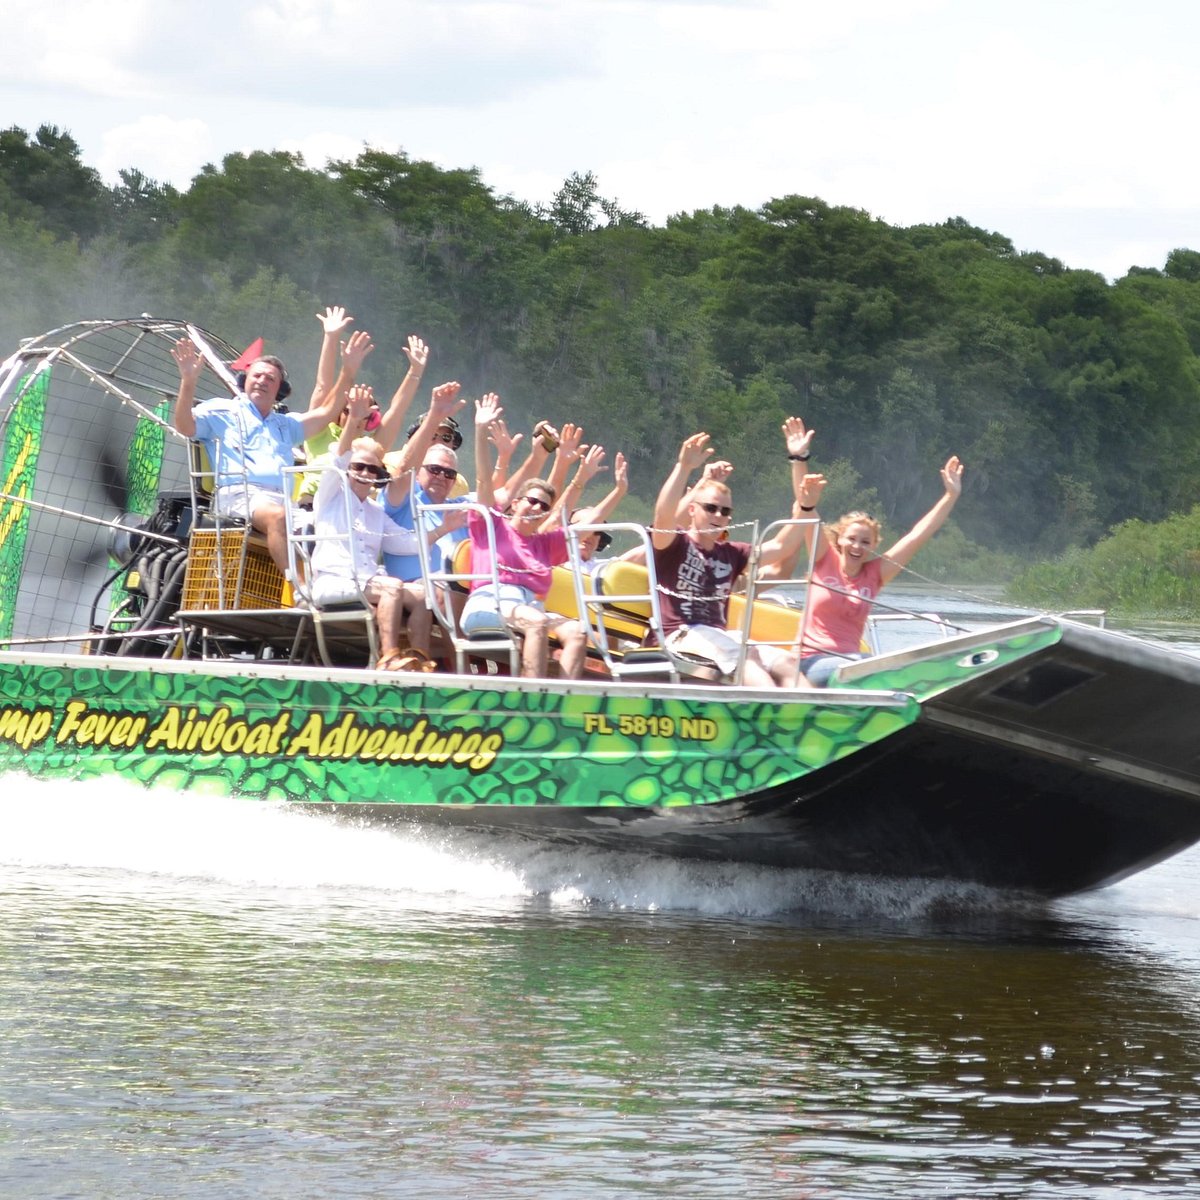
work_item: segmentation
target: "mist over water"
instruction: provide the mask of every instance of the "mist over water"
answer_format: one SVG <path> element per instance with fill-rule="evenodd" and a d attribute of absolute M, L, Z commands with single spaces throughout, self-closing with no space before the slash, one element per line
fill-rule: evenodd
<path fill-rule="evenodd" d="M 400 911 L 520 910 L 532 904 L 581 908 L 604 906 L 632 912 L 682 912 L 717 917 L 802 918 L 805 913 L 832 919 L 862 917 L 903 922 L 956 912 L 1021 911 L 1037 905 L 970 885 L 851 876 L 733 864 L 682 861 L 572 847 L 553 847 L 516 838 L 450 835 L 417 827 L 381 829 L 315 815 L 289 805 L 143 789 L 119 780 L 76 782 L 11 779 L 0 807 L 6 829 L 0 865 L 24 873 L 47 872 L 57 886 L 112 888 L 189 897 L 235 892 L 284 906 L 329 905 Z"/>

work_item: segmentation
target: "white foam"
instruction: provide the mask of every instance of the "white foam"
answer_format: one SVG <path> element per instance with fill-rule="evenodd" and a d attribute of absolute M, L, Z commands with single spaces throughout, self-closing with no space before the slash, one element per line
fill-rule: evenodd
<path fill-rule="evenodd" d="M 12 869 L 53 873 L 55 887 L 119 887 L 123 890 L 186 891 L 185 884 L 233 889 L 239 900 L 270 893 L 279 904 L 397 906 L 435 911 L 524 903 L 536 898 L 559 908 L 603 905 L 630 911 L 688 911 L 714 916 L 759 917 L 801 913 L 908 921 L 955 911 L 995 909 L 1012 901 L 966 885 L 892 880 L 736 864 L 686 861 L 488 837 L 446 839 L 434 833 L 366 827 L 333 822 L 288 805 L 140 788 L 119 780 L 71 782 L 8 779 L 0 792 L 0 816 L 4 830 L 0 864 Z"/>
<path fill-rule="evenodd" d="M 327 821 L 285 804 L 185 794 L 163 789 L 149 791 L 119 780 L 77 782 L 22 780 L 19 788 L 5 787 L 1 804 L 5 833 L 0 862 L 11 866 L 137 873 L 279 889 L 364 888 L 391 891 L 457 892 L 478 897 L 524 894 L 525 889 L 513 873 L 447 853 L 426 839 Z"/>

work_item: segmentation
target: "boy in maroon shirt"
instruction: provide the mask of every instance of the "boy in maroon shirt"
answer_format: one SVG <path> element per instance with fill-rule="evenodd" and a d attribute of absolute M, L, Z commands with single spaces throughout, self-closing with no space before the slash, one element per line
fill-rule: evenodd
<path fill-rule="evenodd" d="M 726 677 L 734 672 L 741 649 L 741 634 L 726 629 L 729 593 L 749 563 L 751 544 L 724 540 L 733 512 L 731 492 L 725 482 L 703 478 L 690 495 L 686 507 L 688 525 L 682 529 L 676 528 L 689 474 L 703 466 L 713 452 L 707 433 L 696 433 L 683 442 L 675 465 L 659 493 L 651 536 L 667 649 L 712 660 Z M 806 685 L 795 654 L 775 646 L 749 646 L 746 655 L 742 682 L 751 687 Z M 803 526 L 791 525 L 760 546 L 760 562 L 765 564 L 794 553 L 803 542 Z M 805 455 L 811 435 L 803 433 L 803 426 L 793 420 L 783 426 L 790 454 Z M 797 498 L 793 503 L 792 516 L 797 519 L 802 516 Z M 801 435 L 806 445 L 798 446 Z"/>

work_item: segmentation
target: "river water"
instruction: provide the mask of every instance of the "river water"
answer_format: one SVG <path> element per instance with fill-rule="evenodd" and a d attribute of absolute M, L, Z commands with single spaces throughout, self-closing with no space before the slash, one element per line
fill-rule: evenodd
<path fill-rule="evenodd" d="M 0 800 L 0 1195 L 6 1198 L 277 1197 L 1172 1197 L 1190 1194 L 1200 1171 L 1200 850 L 1193 850 L 1110 889 L 1042 906 L 958 888 L 488 845 L 451 849 L 430 839 L 338 826 L 271 806 L 138 792 L 124 785 L 8 781 Z M 1142 630 L 1200 651 L 1200 632 L 1183 628 Z"/>

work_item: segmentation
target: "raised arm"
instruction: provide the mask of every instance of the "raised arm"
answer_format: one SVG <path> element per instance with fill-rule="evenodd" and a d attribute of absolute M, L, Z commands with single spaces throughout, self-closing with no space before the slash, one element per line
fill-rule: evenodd
<path fill-rule="evenodd" d="M 628 491 L 628 473 L 627 462 L 622 452 L 617 452 L 614 462 L 614 486 L 600 503 L 586 510 L 584 523 L 599 524 L 608 520 Z"/>
<path fill-rule="evenodd" d="M 586 448 L 582 445 L 583 429 L 570 421 L 563 425 L 561 434 L 558 439 L 554 462 L 548 480 L 557 495 L 561 496 L 565 489 L 567 476 L 572 465 L 580 461 Z"/>
<path fill-rule="evenodd" d="M 372 390 L 363 384 L 355 384 L 349 392 L 346 405 L 347 409 L 346 422 L 342 427 L 342 432 L 334 449 L 334 455 L 348 454 L 355 438 L 361 435 L 358 433 L 374 398 Z"/>
<path fill-rule="evenodd" d="M 373 400 L 373 391 L 369 386 L 355 385 L 349 389 L 347 404 L 348 414 L 334 450 L 336 456 L 348 454 L 357 435 L 355 431 L 360 428 L 360 423 L 364 420 Z"/>
<path fill-rule="evenodd" d="M 542 532 L 557 527 L 561 522 L 561 512 L 565 509 L 569 511 L 577 506 L 587 485 L 604 467 L 605 449 L 599 446 L 591 446 L 579 460 L 579 466 L 574 477 L 569 485 L 557 493 L 557 497 L 554 504 L 539 528 Z"/>
<path fill-rule="evenodd" d="M 734 469 L 732 463 L 726 460 L 716 460 L 705 463 L 700 477 L 695 484 L 685 492 L 680 501 L 676 513 L 676 525 L 684 525 L 687 521 L 687 510 L 694 494 L 701 484 L 707 482 L 714 482 L 726 484 Z"/>
<path fill-rule="evenodd" d="M 821 495 L 828 481 L 823 475 L 814 473 L 804 475 L 799 488 L 793 512 L 800 519 L 812 519 L 819 520 L 818 508 Z M 819 525 L 805 525 L 802 534 L 804 547 L 811 552 L 813 540 L 819 532 Z M 828 549 L 828 540 L 824 537 L 820 537 L 818 542 L 814 559 L 814 563 L 821 561 Z"/>
<path fill-rule="evenodd" d="M 324 316 L 316 313 L 316 319 L 322 324 L 323 334 L 315 385 L 308 406 L 310 410 L 325 397 L 335 381 L 340 334 L 352 323 L 353 319 L 347 315 L 343 306 L 327 306 Z"/>
<path fill-rule="evenodd" d="M 961 495 L 963 465 L 957 457 L 952 455 L 940 472 L 944 493 L 934 506 L 902 537 L 882 556 L 881 577 L 885 584 L 897 576 L 902 568 L 908 564 L 920 548 L 942 527 Z"/>
<path fill-rule="evenodd" d="M 374 348 L 369 334 L 364 331 L 353 332 L 342 348 L 342 366 L 336 381 L 319 405 L 298 417 L 306 437 L 326 427 L 338 416 L 345 405 L 348 393 L 364 360 Z"/>
<path fill-rule="evenodd" d="M 488 431 L 488 440 L 495 446 L 497 455 L 492 477 L 493 492 L 498 493 L 506 487 L 512 458 L 517 446 L 522 439 L 523 434 L 510 435 L 504 420 L 500 418 L 492 423 Z"/>
<path fill-rule="evenodd" d="M 430 407 L 412 438 L 407 441 L 396 463 L 388 490 L 388 502 L 399 506 L 410 487 L 410 473 L 422 463 L 439 425 L 447 417 L 453 416 L 465 406 L 466 400 L 460 396 L 461 386 L 457 381 L 451 381 L 433 388 Z"/>
<path fill-rule="evenodd" d="M 660 490 L 655 507 L 651 537 L 654 548 L 665 549 L 673 543 L 676 537 L 677 514 L 688 478 L 693 471 L 704 464 L 713 451 L 708 434 L 701 432 L 692 435 L 682 443 L 676 462 Z"/>
<path fill-rule="evenodd" d="M 811 497 L 814 491 L 818 497 L 825 484 L 824 477 L 805 473 L 815 431 L 806 430 L 804 423 L 799 417 L 789 417 L 781 426 L 791 469 L 793 496 L 791 515 L 793 520 L 814 517 L 816 505 Z M 775 537 L 760 546 L 760 566 L 779 565 L 777 570 L 765 573 L 767 579 L 793 574 L 796 558 L 802 546 L 810 547 L 815 526 L 787 526 Z M 820 480 L 819 486 L 807 481 Z"/>
<path fill-rule="evenodd" d="M 807 465 L 811 455 L 811 447 L 815 434 L 815 430 L 807 430 L 802 419 L 798 417 L 788 417 L 782 425 L 791 472 L 793 495 L 798 499 L 804 479 L 809 472 Z"/>
<path fill-rule="evenodd" d="M 499 403 L 499 397 L 493 393 L 487 393 L 476 401 L 475 424 L 475 442 L 476 492 L 479 502 L 488 507 L 494 507 L 496 502 L 495 492 L 492 485 L 492 468 L 489 460 L 487 432 L 493 422 L 501 417 L 503 410 Z"/>
<path fill-rule="evenodd" d="M 544 478 L 544 466 L 551 452 L 557 448 L 559 439 L 557 431 L 547 421 L 542 421 L 535 426 L 529 454 L 521 467 L 508 478 L 503 487 L 504 494 L 508 496 L 519 490 L 526 480 L 533 478 Z M 501 490 L 498 486 L 495 490 L 498 496 Z"/>
<path fill-rule="evenodd" d="M 399 439 L 405 416 L 420 385 L 429 358 L 429 347 L 417 335 L 409 335 L 404 351 L 410 363 L 405 376 L 391 400 L 378 428 L 377 439 L 387 449 L 391 449 Z"/>
<path fill-rule="evenodd" d="M 175 403 L 173 419 L 174 428 L 183 436 L 189 438 L 195 437 L 196 427 L 193 411 L 197 383 L 204 366 L 204 359 L 189 337 L 181 337 L 172 348 L 171 352 L 179 370 L 180 382 Z"/>

